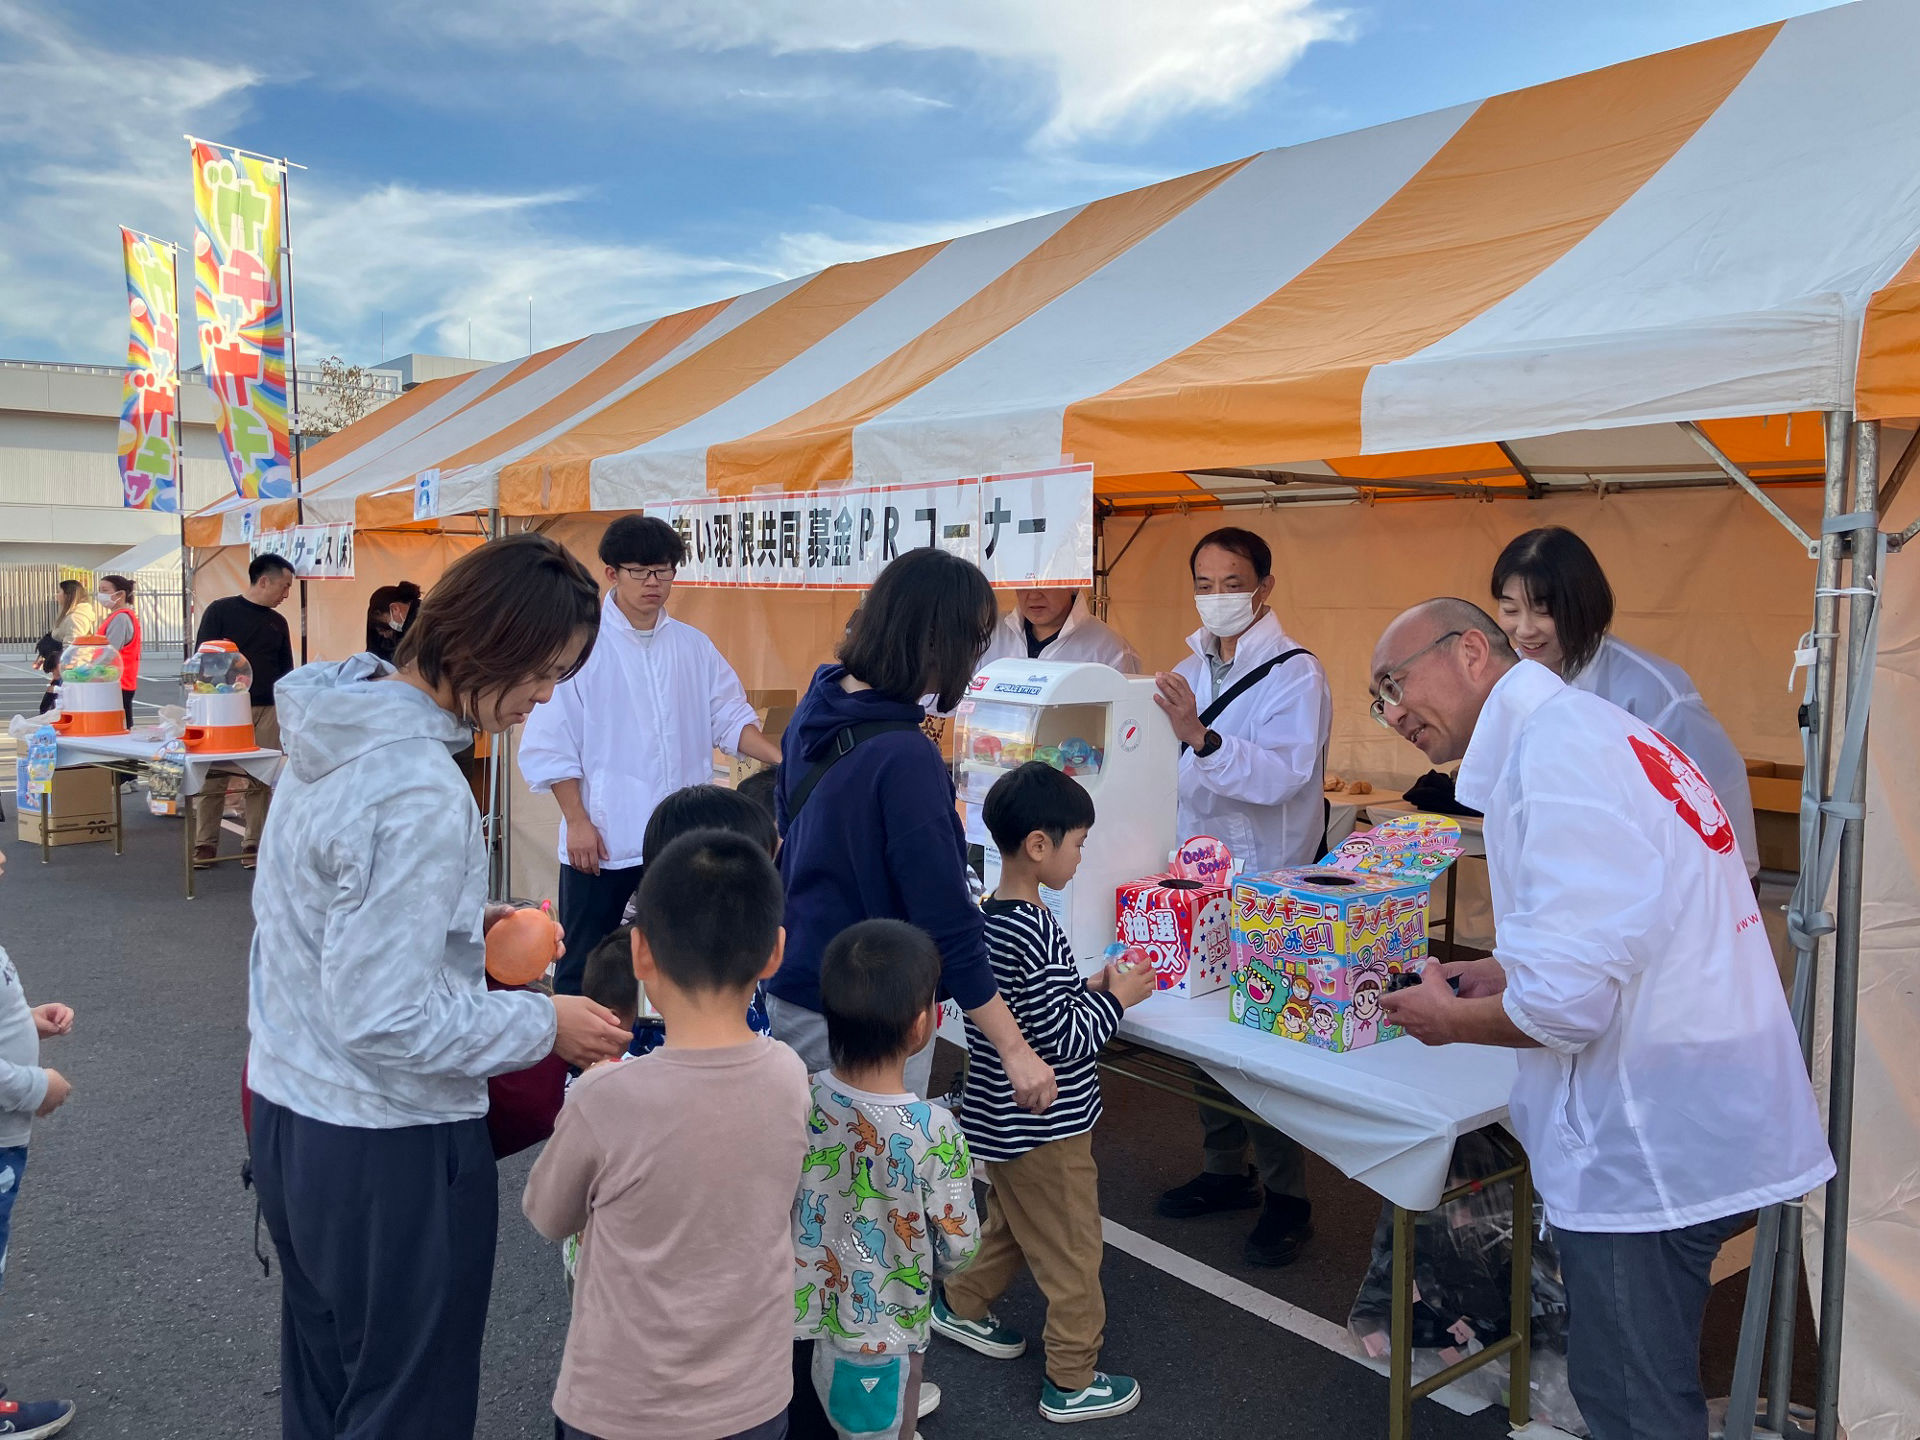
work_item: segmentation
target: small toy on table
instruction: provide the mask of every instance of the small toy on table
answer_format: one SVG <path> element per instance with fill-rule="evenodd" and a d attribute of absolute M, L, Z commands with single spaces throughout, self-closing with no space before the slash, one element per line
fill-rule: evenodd
<path fill-rule="evenodd" d="M 1431 882 L 1461 851 L 1457 822 L 1439 816 L 1411 814 L 1351 837 L 1318 865 L 1236 880 L 1231 904 L 1232 994 L 1229 1011 L 1236 1022 L 1339 1053 L 1401 1036 L 1403 1030 L 1383 1023 L 1380 1001 L 1397 976 L 1418 970 L 1426 955 Z"/>
<path fill-rule="evenodd" d="M 1152 958 L 1160 990 L 1188 999 L 1215 991 L 1228 984 L 1230 956 L 1228 888 L 1235 870 L 1231 851 L 1218 839 L 1197 835 L 1177 848 L 1167 871 L 1119 886 L 1116 896 L 1117 928 L 1121 944 L 1138 948 Z"/>

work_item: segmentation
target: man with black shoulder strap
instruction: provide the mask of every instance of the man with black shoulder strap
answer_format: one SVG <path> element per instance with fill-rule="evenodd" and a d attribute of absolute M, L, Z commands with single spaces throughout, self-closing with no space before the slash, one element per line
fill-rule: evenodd
<path fill-rule="evenodd" d="M 1226 843 L 1246 874 L 1314 863 L 1322 853 L 1325 828 L 1324 769 L 1331 724 L 1331 692 L 1320 660 L 1290 639 L 1268 605 L 1274 586 L 1270 546 L 1251 531 L 1226 527 L 1202 537 L 1189 560 L 1201 628 L 1188 640 L 1194 654 L 1157 678 L 1158 702 L 1183 746 L 1179 772 L 1178 839 L 1207 834 Z M 1160 1197 L 1160 1214 L 1184 1219 L 1225 1210 L 1263 1208 L 1243 1252 L 1248 1265 L 1274 1267 L 1292 1263 L 1313 1233 L 1304 1182 L 1304 1154 L 1297 1142 L 1274 1129 L 1202 1105 L 1206 1163 L 1202 1174 Z M 1256 1167 L 1246 1166 L 1249 1145 Z"/>

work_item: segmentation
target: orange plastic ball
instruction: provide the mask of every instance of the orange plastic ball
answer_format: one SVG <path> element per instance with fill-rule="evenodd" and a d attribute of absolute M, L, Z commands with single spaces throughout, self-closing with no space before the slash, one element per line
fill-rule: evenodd
<path fill-rule="evenodd" d="M 501 985 L 522 986 L 538 980 L 555 959 L 558 946 L 558 925 L 538 909 L 518 909 L 503 917 L 488 931 L 485 942 L 485 969 Z"/>

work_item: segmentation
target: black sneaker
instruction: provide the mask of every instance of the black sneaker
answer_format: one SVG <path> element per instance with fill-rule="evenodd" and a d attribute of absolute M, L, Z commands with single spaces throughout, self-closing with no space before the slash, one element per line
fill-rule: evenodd
<path fill-rule="evenodd" d="M 1204 1172 L 1190 1181 L 1163 1193 L 1155 1207 L 1162 1217 L 1177 1219 L 1193 1218 L 1214 1213 L 1250 1209 L 1260 1204 L 1262 1191 L 1253 1171 L 1250 1167 L 1244 1175 L 1226 1175 Z"/>
<path fill-rule="evenodd" d="M 73 1402 L 64 1400 L 22 1403 L 0 1400 L 0 1436 L 7 1436 L 17 1440 L 43 1440 L 65 1429 L 74 1416 L 76 1408 Z"/>
<path fill-rule="evenodd" d="M 1267 1194 L 1261 1215 L 1243 1248 L 1243 1258 L 1248 1265 L 1265 1268 L 1285 1267 L 1295 1261 L 1313 1235 L 1310 1202 L 1302 1198 Z"/>

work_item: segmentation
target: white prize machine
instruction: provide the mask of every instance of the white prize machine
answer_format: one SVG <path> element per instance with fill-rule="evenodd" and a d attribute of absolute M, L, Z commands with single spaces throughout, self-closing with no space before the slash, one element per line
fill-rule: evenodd
<path fill-rule="evenodd" d="M 1083 974 L 1096 974 L 1116 933 L 1116 891 L 1121 884 L 1162 869 L 1175 845 L 1179 744 L 1155 699 L 1154 679 L 1129 677 L 1105 665 L 1005 659 L 990 663 L 972 682 L 956 713 L 953 761 L 956 788 L 967 809 L 969 837 L 976 843 L 985 838 L 987 888 L 990 893 L 999 879 L 999 856 L 979 816 L 991 786 L 1003 775 L 1034 759 L 1057 767 L 1080 783 L 1093 798 L 1097 816 L 1075 879 L 1063 891 L 1042 893 L 1065 931 Z"/>

